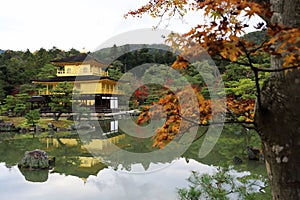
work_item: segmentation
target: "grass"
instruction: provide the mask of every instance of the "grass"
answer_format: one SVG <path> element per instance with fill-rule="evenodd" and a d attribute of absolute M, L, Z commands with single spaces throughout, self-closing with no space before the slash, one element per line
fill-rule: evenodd
<path fill-rule="evenodd" d="M 12 117 L 4 116 L 0 116 L 0 118 L 1 118 L 5 121 L 9 121 L 13 122 L 13 124 L 17 127 L 24 127 L 24 124 L 26 124 L 26 120 L 25 117 Z"/>
<path fill-rule="evenodd" d="M 65 119 L 66 118 L 62 118 L 58 121 L 53 120 L 55 119 L 49 118 L 41 118 L 37 124 L 43 128 L 47 128 L 48 127 L 48 123 L 52 123 L 55 126 L 61 128 L 68 128 L 69 126 L 74 124 L 74 121 Z"/>
<path fill-rule="evenodd" d="M 41 126 L 41 128 L 48 128 L 48 124 L 51 123 L 55 126 L 61 128 L 67 128 L 71 125 L 74 124 L 74 121 L 70 120 L 65 119 L 67 118 L 62 118 L 58 121 L 53 120 L 55 119 L 49 118 L 42 118 L 37 122 L 36 126 L 37 125 Z M 32 126 L 31 125 L 26 123 L 26 121 L 25 117 L 16 117 L 0 116 L 4 121 L 9 121 L 13 122 L 16 127 L 27 128 L 32 128 Z"/>

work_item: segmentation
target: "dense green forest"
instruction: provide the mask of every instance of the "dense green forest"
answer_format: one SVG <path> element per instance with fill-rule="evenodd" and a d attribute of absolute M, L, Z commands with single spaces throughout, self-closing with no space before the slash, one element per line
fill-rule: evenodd
<path fill-rule="evenodd" d="M 34 95 L 37 89 L 31 82 L 32 80 L 49 78 L 55 76 L 56 72 L 56 67 L 51 64 L 52 60 L 58 59 L 79 54 L 80 52 L 74 48 L 68 51 L 64 51 L 55 47 L 47 50 L 42 48 L 35 52 L 25 51 L 16 51 L 8 50 L 0 52 L 0 101 L 2 105 L 5 104 L 11 107 L 17 104 L 22 107 L 22 101 L 31 95 Z M 128 45 L 121 46 L 113 46 L 109 48 L 101 49 L 90 54 L 100 61 L 107 64 L 110 77 L 117 80 L 125 73 L 138 66 L 145 63 L 153 63 L 153 66 L 144 71 L 135 71 L 135 76 L 142 77 L 142 76 L 151 78 L 153 70 L 160 65 L 170 66 L 176 60 L 176 56 L 166 45 L 160 44 L 147 45 L 137 44 Z M 222 75 L 226 88 L 227 95 L 232 95 L 243 98 L 255 98 L 255 87 L 254 76 L 249 67 L 243 66 L 236 64 L 230 64 L 226 61 L 213 58 Z M 203 95 L 208 97 L 207 88 L 201 75 L 195 69 L 194 65 L 201 65 L 206 73 L 207 77 L 211 76 L 213 73 L 209 67 L 203 63 L 193 63 L 184 70 L 180 71 L 193 86 L 200 88 Z M 157 89 L 146 86 L 136 93 L 136 100 L 140 103 L 149 103 L 153 100 L 157 100 L 160 95 Z M 269 67 L 269 58 L 265 55 L 257 56 L 254 64 L 260 66 Z M 246 35 L 247 39 L 258 41 L 264 33 L 260 32 L 257 32 Z M 260 83 L 262 84 L 268 74 L 266 73 L 260 73 Z"/>
<path fill-rule="evenodd" d="M 54 47 L 48 50 L 42 48 L 39 50 L 34 52 L 26 51 L 16 51 L 8 50 L 0 52 L 0 102 L 8 95 L 15 95 L 19 93 L 30 93 L 34 92 L 34 89 L 30 87 L 31 80 L 48 78 L 56 74 L 55 66 L 54 66 L 49 63 L 53 60 L 75 55 L 80 53 L 77 49 L 72 49 L 68 51 L 64 51 Z M 111 64 L 111 68 L 123 73 L 137 66 L 146 62 L 151 63 L 158 63 L 170 65 L 177 58 L 169 51 L 160 50 L 158 46 L 164 46 L 162 45 L 149 45 L 149 47 L 145 45 L 141 48 L 141 45 L 126 45 L 119 47 L 115 46 L 97 51 L 93 55 L 99 60 L 107 64 Z M 128 48 L 127 53 L 117 58 L 116 56 L 122 54 Z"/>
<path fill-rule="evenodd" d="M 54 66 L 50 65 L 50 61 L 56 59 L 63 58 L 63 57 L 75 55 L 80 52 L 72 48 L 68 51 L 64 51 L 54 47 L 48 50 L 42 48 L 34 52 L 30 52 L 29 50 L 23 51 L 17 51 L 7 50 L 0 54 L 0 102 L 4 99 L 6 95 L 15 95 L 19 93 L 30 93 L 34 91 L 31 87 L 31 80 L 49 77 L 50 76 L 56 73 Z"/>

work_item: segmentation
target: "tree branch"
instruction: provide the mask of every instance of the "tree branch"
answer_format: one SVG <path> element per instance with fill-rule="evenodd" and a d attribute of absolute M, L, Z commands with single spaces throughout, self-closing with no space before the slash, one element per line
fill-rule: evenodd
<path fill-rule="evenodd" d="M 240 65 L 249 66 L 249 67 L 252 66 L 248 63 L 245 63 L 237 61 L 232 61 L 229 59 L 219 54 L 218 54 L 221 58 L 222 59 L 217 59 L 218 61 L 222 61 L 223 60 L 228 61 L 232 63 Z"/>
<path fill-rule="evenodd" d="M 192 120 L 188 119 L 184 117 L 180 117 L 184 120 L 192 123 L 196 126 L 200 126 L 205 127 L 213 125 L 231 124 L 250 124 L 255 125 L 255 123 L 254 122 L 238 121 L 227 121 L 213 122 L 205 124 L 199 123 Z"/>
<path fill-rule="evenodd" d="M 254 67 L 252 61 L 251 57 L 244 44 L 240 41 L 239 42 L 239 43 L 242 47 L 249 62 L 251 70 L 254 72 L 255 78 L 255 84 L 257 92 L 257 97 L 258 107 L 260 110 L 262 106 L 261 103 L 261 90 L 259 84 L 258 70 L 257 69 L 259 68 Z"/>
<path fill-rule="evenodd" d="M 258 68 L 253 66 L 253 68 L 259 72 L 281 72 L 286 70 L 295 69 L 300 67 L 300 65 L 296 65 L 294 66 L 288 67 L 277 69 L 272 69 L 262 68 Z"/>
<path fill-rule="evenodd" d="M 249 50 L 249 54 L 254 53 L 263 47 L 266 42 L 269 40 L 266 39 L 257 47 Z"/>
<path fill-rule="evenodd" d="M 207 132 L 209 129 L 208 127 L 207 127 L 204 132 L 200 135 L 194 138 L 192 142 L 193 143 L 197 141 L 203 137 Z M 178 144 L 187 145 L 186 143 L 182 143 L 178 142 L 180 143 Z"/>

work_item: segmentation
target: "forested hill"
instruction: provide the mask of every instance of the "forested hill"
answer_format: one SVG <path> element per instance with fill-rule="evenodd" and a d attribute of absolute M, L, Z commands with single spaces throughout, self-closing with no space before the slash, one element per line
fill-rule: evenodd
<path fill-rule="evenodd" d="M 56 71 L 55 67 L 51 65 L 50 61 L 61 58 L 76 55 L 80 53 L 77 49 L 71 49 L 68 51 L 64 51 L 54 47 L 48 50 L 42 48 L 39 50 L 34 52 L 26 51 L 19 51 L 7 50 L 0 53 L 0 102 L 8 93 L 13 95 L 22 92 L 27 93 L 30 88 L 31 80 L 38 79 L 48 78 L 55 75 Z M 146 62 L 155 63 L 170 64 L 175 60 L 175 56 L 170 52 L 164 51 L 158 49 L 166 49 L 166 46 L 162 45 L 123 45 L 125 46 L 118 47 L 114 46 L 110 48 L 103 49 L 95 53 L 96 58 L 109 64 L 115 60 L 118 66 L 123 72 Z M 124 57 L 124 55 L 117 59 L 116 55 L 121 55 L 126 48 L 129 48 L 130 50 L 139 49 L 139 50 L 129 52 Z"/>
<path fill-rule="evenodd" d="M 153 63 L 170 65 L 176 60 L 176 56 L 169 47 L 163 44 L 126 44 L 128 45 L 118 46 L 114 45 L 113 47 L 107 48 L 102 49 L 93 53 L 96 58 L 108 64 L 112 64 L 118 66 L 122 72 L 128 71 L 133 68 L 142 64 L 147 63 Z"/>
<path fill-rule="evenodd" d="M 48 78 L 56 74 L 56 68 L 49 62 L 52 60 L 58 59 L 79 54 L 80 52 L 75 49 L 71 49 L 68 51 L 64 51 L 54 47 L 48 50 L 42 48 L 34 52 L 26 51 L 0 50 L 0 103 L 8 94 L 27 93 L 32 91 L 31 79 L 39 79 Z M 129 70 L 139 65 L 146 63 L 153 63 L 170 65 L 175 61 L 176 57 L 166 45 L 160 44 L 145 45 L 141 44 L 132 44 L 130 45 L 117 46 L 115 45 L 109 48 L 102 49 L 93 53 L 96 58 L 108 64 L 112 64 L 112 67 L 115 67 L 114 71 L 119 70 L 118 74 Z M 262 40 L 264 33 L 256 32 L 243 36 L 252 41 Z M 223 70 L 226 63 L 215 62 L 219 66 L 223 65 Z"/>
<path fill-rule="evenodd" d="M 171 51 L 170 47 L 166 46 L 168 45 L 160 44 L 127 44 L 120 46 L 114 45 L 111 47 L 101 49 L 95 52 L 94 53 L 94 54 L 98 59 L 103 61 L 110 62 L 112 61 L 112 58 L 115 59 L 118 57 L 130 52 L 147 48 L 151 53 L 156 51 L 157 50 L 167 51 Z"/>
<path fill-rule="evenodd" d="M 244 39 L 250 42 L 252 42 L 256 44 L 261 44 L 265 38 L 266 36 L 266 31 L 255 31 L 257 32 L 252 32 L 247 34 L 243 36 Z"/>
<path fill-rule="evenodd" d="M 94 56 L 100 60 L 108 64 L 114 63 L 114 62 L 118 65 L 117 61 L 123 65 L 119 66 L 122 72 L 127 71 L 135 67 L 144 63 L 154 63 L 165 64 L 169 65 L 173 63 L 175 59 L 175 55 L 173 54 L 171 49 L 167 45 L 161 44 L 146 44 L 148 45 L 142 44 L 126 44 L 128 45 L 118 46 L 115 45 L 112 47 L 101 49 L 93 53 Z M 243 36 L 248 41 L 256 43 L 261 43 L 265 36 L 265 32 L 261 31 L 257 31 L 259 32 L 254 32 L 247 34 Z M 224 66 L 229 63 L 225 61 L 221 61 L 217 59 L 214 59 L 216 65 L 220 67 L 222 73 L 224 69 Z"/>
<path fill-rule="evenodd" d="M 36 52 L 24 51 L 17 51 L 7 50 L 0 54 L 0 101 L 8 94 L 14 94 L 19 93 L 20 89 L 26 90 L 29 86 L 32 80 L 34 79 L 46 77 L 54 73 L 54 67 L 50 65 L 50 61 L 55 59 L 62 58 L 66 56 L 70 56 L 75 55 L 80 52 L 72 48 L 68 51 L 63 51 L 54 47 L 48 50 L 42 48 Z M 21 92 L 26 92 L 25 90 Z"/>

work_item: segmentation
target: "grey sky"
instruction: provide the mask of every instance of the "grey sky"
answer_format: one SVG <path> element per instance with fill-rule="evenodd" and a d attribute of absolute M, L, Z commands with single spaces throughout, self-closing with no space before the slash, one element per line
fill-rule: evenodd
<path fill-rule="evenodd" d="M 105 41 L 118 34 L 141 28 L 150 28 L 158 24 L 158 20 L 149 17 L 124 19 L 123 15 L 131 9 L 135 9 L 144 4 L 148 0 L 111 0 L 107 1 L 101 0 L 28 0 L 12 0 L 6 1 L 2 0 L 0 3 L 0 49 L 24 50 L 29 49 L 33 51 L 43 48 L 50 49 L 54 46 L 61 49 L 67 50 L 73 48 L 80 50 L 83 48 L 91 52 Z M 196 24 L 200 18 L 189 15 L 184 23 L 178 19 L 172 20 L 168 29 L 177 32 L 183 32 L 188 30 L 188 28 Z M 159 28 L 165 28 L 163 25 Z"/>

